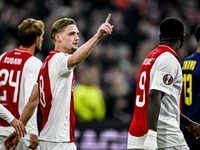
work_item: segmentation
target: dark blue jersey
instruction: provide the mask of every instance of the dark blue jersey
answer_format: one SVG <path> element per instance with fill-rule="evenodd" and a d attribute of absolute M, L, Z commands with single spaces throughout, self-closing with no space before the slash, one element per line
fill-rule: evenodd
<path fill-rule="evenodd" d="M 182 66 L 183 80 L 183 92 L 182 111 L 181 109 L 182 114 L 183 114 L 192 120 L 196 122 L 200 123 L 200 53 L 193 53 L 193 54 L 186 58 L 181 65 Z M 194 135 L 187 131 L 186 128 L 181 125 L 181 129 L 186 137 L 194 137 Z"/>

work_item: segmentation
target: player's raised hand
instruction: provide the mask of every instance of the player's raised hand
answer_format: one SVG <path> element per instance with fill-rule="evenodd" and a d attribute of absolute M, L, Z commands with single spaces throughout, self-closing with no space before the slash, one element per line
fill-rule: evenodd
<path fill-rule="evenodd" d="M 109 23 L 111 16 L 111 15 L 110 13 L 106 19 L 105 23 L 102 24 L 99 28 L 97 32 L 98 37 L 101 38 L 107 35 L 112 33 L 114 26 Z"/>

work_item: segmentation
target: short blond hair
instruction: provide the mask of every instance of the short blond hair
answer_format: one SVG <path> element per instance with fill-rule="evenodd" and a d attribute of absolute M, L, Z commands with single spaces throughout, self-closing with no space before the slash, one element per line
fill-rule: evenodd
<path fill-rule="evenodd" d="M 55 22 L 52 26 L 51 31 L 51 37 L 54 43 L 55 43 L 56 39 L 55 41 L 55 35 L 62 32 L 65 27 L 67 27 L 67 26 L 72 24 L 76 25 L 76 23 L 73 19 L 69 18 L 62 18 L 64 19 L 60 19 Z"/>

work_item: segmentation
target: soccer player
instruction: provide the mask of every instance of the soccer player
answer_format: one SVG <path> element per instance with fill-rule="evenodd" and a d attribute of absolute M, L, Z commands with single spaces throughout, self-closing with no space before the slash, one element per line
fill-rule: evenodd
<path fill-rule="evenodd" d="M 196 27 L 195 36 L 198 46 L 196 52 L 186 58 L 181 65 L 182 66 L 183 80 L 183 92 L 182 111 L 181 109 L 182 114 L 183 114 L 192 120 L 193 120 L 196 122 L 200 123 L 200 26 Z M 191 150 L 199 150 L 199 146 L 200 140 L 195 138 L 195 136 L 189 132 L 188 131 L 186 127 L 181 124 L 181 130 L 182 130 L 187 143 L 190 149 Z"/>
<path fill-rule="evenodd" d="M 25 125 L 29 118 L 32 114 L 35 108 L 40 101 L 41 110 L 43 118 L 42 125 L 39 138 L 40 142 L 40 148 L 43 150 L 75 150 L 77 149 L 74 143 L 75 117 L 73 95 L 73 89 L 75 81 L 73 71 L 76 65 L 80 64 L 90 53 L 99 40 L 106 35 L 111 34 L 113 27 L 109 22 L 111 14 L 109 14 L 105 22 L 99 28 L 96 33 L 92 38 L 79 48 L 78 49 L 79 37 L 78 38 L 79 33 L 78 29 L 74 20 L 69 18 L 64 18 L 57 21 L 53 24 L 51 31 L 51 37 L 55 45 L 55 50 L 50 51 L 50 55 L 45 59 L 39 73 L 38 80 L 38 85 L 39 86 L 35 85 L 29 100 L 21 116 L 20 117 L 20 121 Z M 20 137 L 14 132 L 4 141 L 6 149 L 13 148 L 17 145 L 16 139 Z"/>
<path fill-rule="evenodd" d="M 169 150 L 189 150 L 188 146 L 180 129 L 180 121 L 193 133 L 199 138 L 200 134 L 199 130 L 199 124 L 192 121 L 180 113 L 180 102 L 182 87 L 182 72 L 181 67 L 179 61 L 181 59 L 178 53 L 179 49 L 181 48 L 184 41 L 184 27 L 182 22 L 175 18 L 171 17 L 162 21 L 160 25 L 160 42 L 157 48 L 152 51 L 145 59 L 142 64 L 137 84 L 135 106 L 132 122 L 129 129 L 127 148 L 132 150 L 137 149 L 154 150 L 158 149 Z"/>
<path fill-rule="evenodd" d="M 42 62 L 34 56 L 35 51 L 36 49 L 41 50 L 42 43 L 44 31 L 44 24 L 42 21 L 33 19 L 32 18 L 28 18 L 21 23 L 18 27 L 18 32 L 19 36 L 20 44 L 19 48 L 15 48 L 14 50 L 5 53 L 0 56 L 0 103 L 8 110 L 13 114 L 15 118 L 19 119 L 20 116 L 29 98 L 34 85 L 37 80 L 37 78 Z M 36 111 L 33 116 L 29 122 L 26 126 L 27 134 L 24 138 L 21 138 L 18 146 L 15 150 L 25 150 L 30 148 L 35 149 L 39 149 L 38 144 L 38 132 L 36 116 Z M 0 118 L 0 149 L 5 150 L 3 142 L 9 134 L 13 132 L 13 128 L 4 120 Z"/>
<path fill-rule="evenodd" d="M 20 136 L 20 137 L 25 135 L 26 134 L 26 130 L 22 122 L 15 118 L 1 103 L 0 105 L 0 118 L 1 118 L 7 121 L 10 125 L 14 127 L 16 132 L 21 135 Z"/>

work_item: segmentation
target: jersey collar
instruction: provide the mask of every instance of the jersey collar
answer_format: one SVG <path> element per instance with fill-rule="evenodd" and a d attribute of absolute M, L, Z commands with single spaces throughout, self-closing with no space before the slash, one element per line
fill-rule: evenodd
<path fill-rule="evenodd" d="M 29 54 L 33 55 L 33 53 L 26 49 L 16 48 L 15 49 L 16 51 L 29 53 Z"/>
<path fill-rule="evenodd" d="M 51 54 L 56 53 L 60 53 L 60 51 L 56 50 L 51 50 L 50 52 Z"/>
<path fill-rule="evenodd" d="M 182 60 L 182 59 L 178 53 L 172 48 L 169 46 L 165 44 L 158 44 L 158 47 L 163 47 L 168 49 L 175 55 L 178 60 Z"/>

